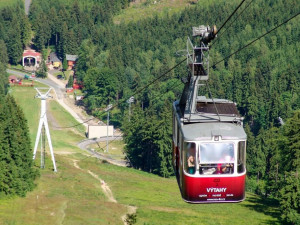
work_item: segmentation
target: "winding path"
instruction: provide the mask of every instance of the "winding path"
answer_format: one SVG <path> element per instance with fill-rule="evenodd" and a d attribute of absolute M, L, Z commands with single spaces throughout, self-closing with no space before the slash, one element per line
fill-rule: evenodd
<path fill-rule="evenodd" d="M 89 170 L 86 171 L 89 173 L 89 174 L 100 182 L 102 190 L 105 195 L 108 199 L 109 202 L 118 203 L 118 202 L 114 197 L 112 192 L 108 184 L 96 174 Z M 132 214 L 136 213 L 137 207 L 128 205 L 122 205 L 125 206 L 127 209 L 127 214 L 121 216 L 122 222 L 123 220 L 124 225 L 127 225 L 126 219 L 128 214 Z M 80 168 L 77 162 L 78 162 L 77 160 L 73 160 L 73 163 L 74 167 L 78 169 L 83 171 L 84 170 Z"/>

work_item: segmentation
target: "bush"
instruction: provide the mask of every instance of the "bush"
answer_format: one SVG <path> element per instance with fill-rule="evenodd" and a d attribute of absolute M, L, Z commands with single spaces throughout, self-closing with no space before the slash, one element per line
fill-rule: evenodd
<path fill-rule="evenodd" d="M 136 223 L 137 221 L 136 217 L 137 217 L 136 213 L 132 214 L 127 214 L 126 217 L 125 221 L 128 225 L 132 225 Z"/>

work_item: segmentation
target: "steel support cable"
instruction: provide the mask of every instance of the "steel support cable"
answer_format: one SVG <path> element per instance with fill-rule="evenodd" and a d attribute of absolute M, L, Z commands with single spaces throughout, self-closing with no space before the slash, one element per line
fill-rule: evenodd
<path fill-rule="evenodd" d="M 300 12 L 295 15 L 267 32 L 243 47 L 237 50 L 233 53 L 227 56 L 210 67 L 211 68 L 222 62 L 241 51 L 260 39 L 278 28 L 284 24 L 288 22 L 299 15 L 300 13 Z M 174 69 L 181 64 L 187 59 L 185 58 L 173 67 L 158 77 L 156 78 L 148 84 L 136 91 L 133 95 L 133 96 L 139 93 L 154 83 L 161 78 Z M 96 118 L 95 116 L 94 118 L 90 119 L 72 126 L 64 127 L 55 127 L 58 128 L 72 128 L 83 124 Z M 117 106 L 127 100 L 124 99 L 112 106 L 112 108 L 113 108 Z M 227 22 L 229 19 L 233 14 L 226 20 Z M 227 23 L 225 22 L 222 26 L 221 28 Z M 238 7 L 244 2 L 243 0 Z M 102 111 L 103 113 L 106 111 Z M 234 11 L 235 12 L 238 8 Z M 219 32 L 221 30 L 220 28 Z"/>
<path fill-rule="evenodd" d="M 174 69 L 186 60 L 187 59 L 184 59 L 181 61 L 173 67 L 160 76 L 156 78 L 148 84 L 143 87 L 135 92 L 135 93 L 131 95 L 133 96 L 140 93 L 142 91 L 154 83 L 161 78 Z M 235 13 L 241 6 L 246 0 L 242 0 L 242 1 L 233 12 L 227 19 L 220 28 L 217 32 L 216 35 L 218 34 L 225 25 Z M 78 126 L 79 126 L 92 120 L 96 118 L 97 117 L 93 117 L 93 118 L 87 120 L 80 123 L 76 124 L 72 126 L 60 127 L 56 127 L 54 128 L 59 128 L 63 129 L 68 128 L 72 128 Z M 121 101 L 112 106 L 111 110 L 112 109 L 114 108 L 124 101 L 127 101 L 125 100 Z M 105 112 L 104 110 L 103 112 Z"/>
<path fill-rule="evenodd" d="M 266 32 L 266 33 L 255 39 L 246 45 L 232 53 L 216 63 L 214 65 L 210 66 L 210 68 L 214 67 L 218 64 L 224 61 L 234 55 L 246 48 L 252 44 L 259 40 L 263 37 L 267 35 L 278 28 L 291 20 L 296 17 L 300 14 L 300 12 L 298 12 L 298 13 L 287 20 L 278 25 L 272 29 Z M 210 93 L 212 99 L 213 99 L 212 94 L 210 90 L 211 89 L 209 89 L 209 93 Z M 207 82 L 207 87 L 209 88 L 209 87 Z M 217 113 L 219 116 L 218 112 L 217 110 Z M 220 117 L 219 118 L 220 120 Z"/>
<path fill-rule="evenodd" d="M 218 42 L 218 39 L 219 41 L 221 37 L 232 25 L 232 24 L 236 22 L 237 20 L 250 5 L 254 0 L 251 0 L 245 7 L 237 16 L 226 28 L 217 38 L 211 45 L 210 48 L 210 50 L 212 46 L 217 42 Z"/>
<path fill-rule="evenodd" d="M 280 24 L 272 29 L 268 31 L 264 34 L 252 41 L 250 43 L 239 49 L 233 53 L 219 61 L 213 65 L 209 67 L 211 68 L 215 66 L 221 62 L 236 54 L 252 44 L 259 40 L 263 37 L 270 33 L 284 24 L 288 22 L 299 15 L 300 13 L 300 12 L 298 13 L 292 17 Z M 112 142 L 115 141 L 117 137 L 121 137 L 120 136 L 116 136 L 114 140 L 110 141 Z M 95 153 L 92 155 L 85 158 L 88 158 L 92 156 L 97 153 Z M 209 89 L 209 91 L 211 95 L 211 91 Z M 156 96 L 155 98 L 158 97 L 160 96 Z M 176 67 L 178 65 L 177 63 Z M 180 62 L 181 63 L 184 61 Z"/>
<path fill-rule="evenodd" d="M 219 122 L 221 122 L 221 119 L 217 108 L 216 104 L 212 95 L 212 93 L 208 84 L 208 81 L 206 81 L 206 86 L 209 91 L 210 96 L 212 100 L 216 111 L 219 119 Z"/>
<path fill-rule="evenodd" d="M 154 79 L 146 85 L 136 91 L 131 95 L 134 96 L 140 93 L 147 88 L 156 82 L 164 76 L 173 70 L 180 65 L 185 61 L 186 61 L 186 58 L 184 58 L 184 59 L 168 70 L 162 74 L 158 77 Z M 96 118 L 97 117 L 93 117 L 93 118 L 87 120 L 80 123 L 75 124 L 75 125 L 63 127 L 59 127 L 53 126 L 53 127 L 62 129 L 71 128 L 81 125 L 90 121 Z M 128 99 L 122 99 L 122 100 L 114 104 L 110 109 L 110 110 L 114 108 L 120 104 L 126 101 Z M 107 112 L 106 111 L 102 111 L 100 115 L 101 115 Z"/>
<path fill-rule="evenodd" d="M 214 35 L 217 35 L 222 29 L 231 18 L 241 6 L 246 0 L 242 0 L 241 2 L 237 7 L 227 19 L 220 28 L 221 29 L 217 30 L 216 34 Z"/>
<path fill-rule="evenodd" d="M 110 144 L 115 141 L 119 139 L 118 138 L 122 137 L 124 135 L 117 135 L 119 136 L 115 136 L 114 139 L 109 142 Z M 80 160 L 81 161 L 85 160 L 97 154 L 100 154 L 97 152 L 94 153 Z M 181 83 L 177 84 L 177 80 L 172 83 L 175 84 L 171 86 L 170 89 L 174 88 L 175 87 L 179 87 L 177 86 L 181 85 Z M 166 93 L 161 93 L 157 95 L 151 100 L 154 100 L 161 97 L 161 96 L 165 94 Z M 103 149 L 107 147 L 107 146 L 107 145 L 102 148 Z M 99 145 L 97 141 L 96 141 L 94 142 L 97 142 L 98 147 Z M 128 159 L 130 163 L 131 164 L 132 164 L 129 159 Z M 148 107 L 150 108 L 153 106 Z M 150 100 L 146 101 L 149 102 L 149 101 Z M 126 158 L 128 158 L 127 155 Z"/>
<path fill-rule="evenodd" d="M 224 61 L 234 55 L 246 48 L 253 44 L 254 43 L 270 33 L 286 23 L 298 16 L 300 13 L 299 11 L 298 13 L 287 20 L 278 25 L 272 29 L 268 31 L 259 37 L 255 39 L 246 45 L 232 53 L 221 60 L 217 62 L 213 65 L 212 64 L 211 68 L 216 66 L 218 64 Z"/>

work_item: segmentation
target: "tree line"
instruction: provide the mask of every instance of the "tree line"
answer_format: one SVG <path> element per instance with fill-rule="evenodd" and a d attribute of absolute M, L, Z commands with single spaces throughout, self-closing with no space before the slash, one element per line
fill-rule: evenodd
<path fill-rule="evenodd" d="M 10 65 L 11 64 L 18 64 L 21 59 L 22 54 L 25 47 L 31 40 L 31 28 L 29 20 L 24 12 L 24 5 L 23 1 L 19 0 L 16 4 L 12 6 L 6 7 L 0 10 L 0 40 L 4 41 L 6 45 L 6 49 Z"/>
<path fill-rule="evenodd" d="M 21 38 L 24 34 L 17 23 L 24 23 L 24 21 L 18 22 L 15 20 L 25 17 L 24 8 L 22 12 L 19 4 L 17 7 L 10 7 L 0 10 L 1 14 L 0 19 L 0 41 L 0 122 L 0 197 L 11 195 L 25 196 L 27 192 L 32 190 L 35 186 L 34 181 L 38 175 L 38 171 L 33 168 L 32 151 L 27 122 L 21 109 L 16 103 L 13 97 L 8 92 L 8 76 L 6 72 L 8 62 L 14 63 L 17 62 L 22 51 L 25 40 Z M 16 51 L 14 46 L 19 46 Z"/>

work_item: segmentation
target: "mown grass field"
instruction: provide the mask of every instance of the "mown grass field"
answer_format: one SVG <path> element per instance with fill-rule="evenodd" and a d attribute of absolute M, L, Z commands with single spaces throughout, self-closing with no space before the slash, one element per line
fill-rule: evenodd
<path fill-rule="evenodd" d="M 151 174 L 133 169 L 114 166 L 100 161 L 87 155 L 76 147 L 76 143 L 84 138 L 80 135 L 80 130 L 54 128 L 54 124 L 62 126 L 73 123 L 74 119 L 52 100 L 49 105 L 49 113 L 54 117 L 49 121 L 58 169 L 57 173 L 52 172 L 52 164 L 48 152 L 46 160 L 46 168 L 41 170 L 41 176 L 36 180 L 37 187 L 24 198 L 17 197 L 0 200 L 0 224 L 106 224 L 122 224 L 121 218 L 127 211 L 125 205 L 137 206 L 137 224 L 157 225 L 172 224 L 236 224 L 278 224 L 278 210 L 272 201 L 265 200 L 255 195 L 247 193 L 247 198 L 243 203 L 227 204 L 188 204 L 182 201 L 175 178 L 167 179 Z M 24 110 L 30 126 L 31 137 L 35 138 L 39 113 L 39 100 L 33 98 L 35 89 L 16 87 L 11 92 Z M 102 191 L 100 182 L 89 174 L 88 169 L 96 174 L 110 186 L 117 203 L 109 202 L 107 198 Z M 75 168 L 74 159 L 80 168 Z M 39 166 L 38 158 L 34 163 Z"/>

